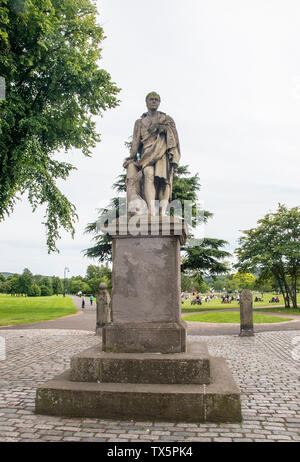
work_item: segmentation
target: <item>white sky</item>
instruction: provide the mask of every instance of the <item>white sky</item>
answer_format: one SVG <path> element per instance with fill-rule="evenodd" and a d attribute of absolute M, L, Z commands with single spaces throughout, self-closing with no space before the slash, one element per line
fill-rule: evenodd
<path fill-rule="evenodd" d="M 0 225 L 0 271 L 21 272 L 26 266 L 34 273 L 62 276 L 65 264 L 70 268 L 70 275 L 85 274 L 88 263 L 97 263 L 83 257 L 81 251 L 91 245 L 90 236 L 82 234 L 86 224 L 96 218 L 96 208 L 107 203 L 113 194 L 111 186 L 118 174 L 122 173 L 122 162 L 127 153 L 123 144 L 132 133 L 134 121 L 145 111 L 144 97 L 151 90 L 159 91 L 162 99 L 160 110 L 172 116 L 176 123 L 180 138 L 183 164 L 188 164 L 192 173 L 199 172 L 202 188 L 199 198 L 214 215 L 206 227 L 205 236 L 222 238 L 230 242 L 229 250 L 234 250 L 241 230 L 250 228 L 269 211 L 274 211 L 279 201 L 290 207 L 299 205 L 300 151 L 300 2 L 295 0 L 165 0 L 103 0 L 97 2 L 106 37 L 103 43 L 103 59 L 100 65 L 111 73 L 112 78 L 122 90 L 119 96 L 121 103 L 119 107 L 108 112 L 96 121 L 102 136 L 91 160 L 84 157 L 78 152 L 72 152 L 67 156 L 78 168 L 62 186 L 63 191 L 76 206 L 80 219 L 76 226 L 75 240 L 63 232 L 63 238 L 58 244 L 61 253 L 48 255 L 45 243 L 45 232 L 41 224 L 43 212 L 32 214 L 26 200 L 18 204 L 13 215 Z"/>

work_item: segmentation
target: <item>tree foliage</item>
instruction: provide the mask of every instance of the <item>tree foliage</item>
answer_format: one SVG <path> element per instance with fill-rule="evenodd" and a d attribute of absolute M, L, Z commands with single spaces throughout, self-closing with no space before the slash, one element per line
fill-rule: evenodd
<path fill-rule="evenodd" d="M 242 290 L 244 289 L 253 290 L 255 286 L 256 279 L 254 275 L 250 273 L 242 272 L 238 272 L 233 275 L 233 283 L 236 287 L 236 290 Z"/>
<path fill-rule="evenodd" d="M 210 276 L 215 277 L 218 275 L 228 271 L 228 266 L 226 259 L 230 257 L 230 253 L 222 249 L 228 242 L 220 239 L 204 238 L 202 244 L 192 247 L 187 247 L 183 246 L 184 255 L 181 267 L 183 271 L 189 270 L 193 272 L 195 278 L 196 274 L 200 279 L 204 280 L 204 277 Z"/>
<path fill-rule="evenodd" d="M 19 292 L 24 294 L 28 294 L 31 286 L 33 285 L 34 281 L 33 276 L 29 269 L 25 268 L 22 274 L 22 275 L 19 276 L 18 284 Z"/>
<path fill-rule="evenodd" d="M 74 166 L 69 162 L 58 160 L 57 151 L 67 151 L 73 148 L 79 148 L 87 157 L 100 138 L 92 117 L 119 104 L 116 96 L 119 90 L 107 72 L 99 67 L 101 52 L 100 45 L 104 38 L 103 29 L 97 23 L 97 9 L 93 0 L 2 0 L 0 8 L 0 76 L 4 76 L 6 83 L 6 99 L 0 103 L 0 220 L 4 219 L 13 210 L 17 198 L 26 192 L 33 210 L 43 203 L 46 207 L 45 223 L 47 232 L 48 252 L 57 250 L 56 243 L 60 236 L 61 227 L 74 234 L 74 222 L 77 216 L 75 208 L 57 186 L 57 179 L 65 180 Z"/>
<path fill-rule="evenodd" d="M 242 271 L 258 271 L 261 279 L 269 280 L 272 275 L 275 279 L 284 297 L 286 307 L 290 307 L 290 302 L 292 302 L 293 308 L 297 308 L 297 286 L 300 276 L 300 207 L 296 207 L 289 209 L 284 205 L 279 204 L 276 213 L 269 213 L 263 218 L 258 221 L 258 226 L 252 229 L 243 231 L 243 235 L 239 240 L 240 247 L 236 250 L 238 261 L 237 267 Z"/>
<path fill-rule="evenodd" d="M 109 290 L 111 289 L 111 272 L 110 268 L 106 265 L 99 266 L 95 265 L 89 265 L 87 268 L 86 275 L 85 277 L 79 276 L 74 276 L 68 279 L 68 293 L 75 294 L 81 291 L 83 294 L 88 295 L 93 294 L 95 296 L 98 291 L 100 282 L 105 282 Z"/>

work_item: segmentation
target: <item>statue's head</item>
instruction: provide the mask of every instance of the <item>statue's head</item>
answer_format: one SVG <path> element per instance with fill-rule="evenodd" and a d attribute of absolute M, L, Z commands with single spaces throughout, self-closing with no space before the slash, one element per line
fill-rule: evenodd
<path fill-rule="evenodd" d="M 101 290 L 105 290 L 107 287 L 106 283 L 102 282 L 99 284 L 99 289 Z"/>
<path fill-rule="evenodd" d="M 146 104 L 148 109 L 158 109 L 161 99 L 160 100 L 160 95 L 155 92 L 150 92 L 146 97 Z"/>

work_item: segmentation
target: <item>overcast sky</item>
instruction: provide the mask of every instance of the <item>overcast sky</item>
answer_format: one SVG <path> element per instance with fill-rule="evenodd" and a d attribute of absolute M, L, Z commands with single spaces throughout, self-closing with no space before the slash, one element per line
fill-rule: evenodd
<path fill-rule="evenodd" d="M 100 65 L 108 71 L 121 90 L 119 107 L 108 112 L 96 122 L 103 138 L 94 151 L 93 159 L 84 158 L 78 150 L 70 152 L 68 157 L 78 168 L 61 187 L 67 196 L 76 206 L 80 219 L 76 226 L 75 240 L 62 232 L 63 238 L 58 244 L 60 254 L 47 255 L 42 211 L 32 214 L 26 199 L 18 204 L 13 215 L 0 225 L 0 271 L 21 272 L 26 266 L 34 273 L 63 276 L 64 266 L 70 267 L 70 275 L 85 274 L 87 264 L 96 262 L 83 257 L 82 250 L 91 245 L 90 237 L 83 233 L 86 224 L 96 218 L 96 209 L 109 201 L 113 194 L 111 186 L 117 175 L 122 174 L 122 163 L 126 153 L 124 143 L 132 133 L 134 121 L 145 111 L 145 95 L 152 90 L 159 92 L 162 100 L 160 109 L 174 118 L 179 133 L 182 155 L 181 164 L 188 164 L 192 173 L 199 172 L 202 188 L 199 196 L 206 208 L 215 214 L 205 229 L 206 236 L 229 240 L 228 250 L 234 250 L 241 230 L 255 226 L 256 222 L 268 212 L 276 209 L 278 202 L 291 206 L 299 205 L 300 189 L 300 46 L 300 2 L 295 0 L 173 0 L 98 0 L 99 21 L 104 28 L 106 39 L 103 43 L 103 58 Z"/>

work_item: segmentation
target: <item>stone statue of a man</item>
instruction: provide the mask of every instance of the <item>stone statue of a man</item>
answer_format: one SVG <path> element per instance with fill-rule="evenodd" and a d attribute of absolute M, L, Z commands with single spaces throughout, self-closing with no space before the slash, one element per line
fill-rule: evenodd
<path fill-rule="evenodd" d="M 127 203 L 138 198 L 145 201 L 147 205 L 148 211 L 151 215 L 157 215 L 157 210 L 154 205 L 154 200 L 160 200 L 161 214 L 164 215 L 169 201 L 172 194 L 172 183 L 174 170 L 178 165 L 180 157 L 180 148 L 178 136 L 175 124 L 172 118 L 162 112 L 157 111 L 160 104 L 160 96 L 154 92 L 150 92 L 146 98 L 146 103 L 148 111 L 141 116 L 135 123 L 130 155 L 129 159 L 125 161 L 124 168 L 127 168 Z"/>

